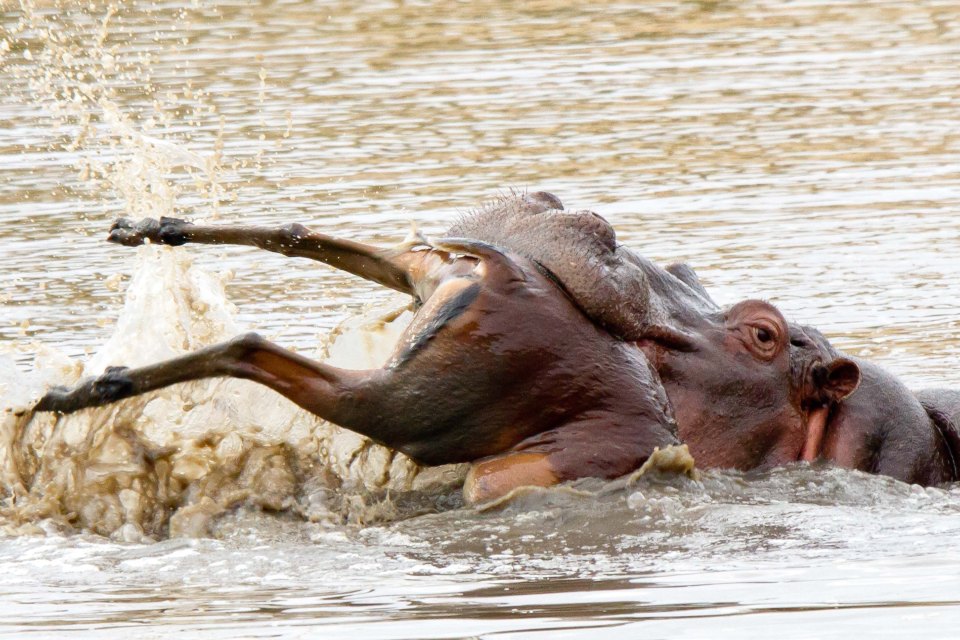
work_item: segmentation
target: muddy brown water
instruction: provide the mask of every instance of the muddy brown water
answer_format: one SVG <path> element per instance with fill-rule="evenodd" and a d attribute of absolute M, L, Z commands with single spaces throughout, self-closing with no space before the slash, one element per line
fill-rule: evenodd
<path fill-rule="evenodd" d="M 960 4 L 933 0 L 592 3 L 441 2 L 120 4 L 0 3 L 0 335 L 4 348 L 0 393 L 8 406 L 39 384 L 77 374 L 75 362 L 151 357 L 251 327 L 307 355 L 373 303 L 391 305 L 389 293 L 327 267 L 239 249 L 126 250 L 102 242 L 110 221 L 119 215 L 185 215 L 225 223 L 305 223 L 332 234 L 388 245 L 403 238 L 412 221 L 429 233 L 503 188 L 551 190 L 570 207 L 595 209 L 614 223 L 620 239 L 658 261 L 689 261 L 721 304 L 753 296 L 770 299 L 790 318 L 817 326 L 844 350 L 877 360 L 915 385 L 960 386 L 960 221 Z M 924 489 L 842 470 L 802 466 L 759 474 L 707 473 L 698 481 L 652 477 L 627 487 L 593 482 L 524 497 L 495 514 L 464 509 L 415 470 L 307 419 L 266 395 L 227 386 L 192 390 L 132 409 L 11 434 L 7 420 L 0 456 L 5 474 L 14 448 L 39 452 L 4 478 L 4 537 L 0 538 L 0 634 L 12 637 L 348 637 L 353 638 L 556 637 L 808 638 L 867 633 L 877 637 L 955 637 L 960 621 L 960 489 Z M 365 337 L 340 348 L 344 362 L 360 363 Z M 12 510 L 11 478 L 27 481 Z M 143 447 L 168 467 L 144 466 Z"/>

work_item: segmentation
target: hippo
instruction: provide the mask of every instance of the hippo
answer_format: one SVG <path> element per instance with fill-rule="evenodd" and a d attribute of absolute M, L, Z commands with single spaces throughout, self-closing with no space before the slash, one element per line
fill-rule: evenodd
<path fill-rule="evenodd" d="M 908 483 L 931 486 L 959 480 L 957 460 L 960 456 L 960 392 L 947 389 L 926 389 L 912 392 L 895 376 L 878 365 L 859 358 L 850 358 L 861 371 L 861 389 L 839 406 L 835 407 L 819 431 L 811 434 L 809 449 L 802 458 L 809 461 L 820 459 L 838 466 L 892 477 Z M 819 348 L 838 357 L 842 357 L 820 332 L 810 327 L 803 327 L 806 336 L 817 342 Z"/>
<path fill-rule="evenodd" d="M 766 469 L 803 459 L 820 440 L 826 420 L 852 395 L 860 381 L 860 366 L 788 322 L 772 304 L 748 299 L 723 310 L 713 302 L 691 268 L 681 264 L 661 268 L 618 243 L 611 225 L 593 212 L 566 212 L 556 195 L 541 193 L 511 195 L 462 217 L 440 241 L 415 236 L 397 248 L 385 250 L 325 235 L 296 224 L 278 228 L 197 225 L 171 218 L 115 222 L 107 239 L 123 245 L 239 244 L 321 261 L 412 296 L 417 313 L 385 367 L 371 371 L 349 371 L 313 362 L 251 334 L 165 362 L 134 369 L 114 367 L 72 389 L 52 388 L 39 402 L 36 410 L 66 412 L 109 403 L 176 383 L 216 376 L 247 378 L 270 387 L 307 410 L 401 452 L 422 464 L 473 463 L 463 491 L 468 502 L 489 501 L 525 484 L 543 486 L 581 477 L 613 478 L 637 468 L 658 449 L 685 442 L 701 468 Z"/>
<path fill-rule="evenodd" d="M 860 373 L 858 363 L 837 353 L 818 333 L 816 339 L 807 336 L 803 328 L 789 323 L 775 306 L 760 300 L 745 300 L 724 309 L 714 302 L 691 267 L 680 262 L 663 268 L 617 242 L 614 229 L 604 218 L 590 211 L 565 211 L 560 200 L 552 194 L 536 193 L 509 197 L 462 217 L 450 230 L 451 234 L 479 238 L 533 259 L 554 278 L 582 311 L 611 334 L 640 348 L 658 374 L 675 413 L 679 435 L 701 468 L 766 469 L 801 460 L 812 445 L 808 440 L 822 431 L 824 422 L 859 387 Z"/>
<path fill-rule="evenodd" d="M 657 372 L 674 409 L 680 435 L 700 466 L 742 469 L 767 468 L 795 460 L 822 460 L 847 468 L 890 476 L 902 481 L 929 486 L 960 479 L 960 392 L 935 388 L 913 392 L 879 365 L 839 353 L 817 329 L 787 322 L 774 306 L 758 301 L 744 301 L 724 310 L 717 307 L 689 265 L 675 264 L 662 268 L 617 242 L 613 228 L 597 214 L 587 211 L 565 212 L 559 199 L 549 194 L 532 194 L 493 204 L 486 210 L 464 216 L 450 232 L 480 238 L 537 260 L 557 279 L 583 312 L 614 335 L 639 345 Z M 581 229 L 590 229 L 588 240 L 579 237 Z M 576 251 L 578 261 L 566 259 Z"/>

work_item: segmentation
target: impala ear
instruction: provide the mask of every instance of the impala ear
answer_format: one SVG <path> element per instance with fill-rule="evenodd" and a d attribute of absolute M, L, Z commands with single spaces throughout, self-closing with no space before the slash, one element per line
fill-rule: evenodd
<path fill-rule="evenodd" d="M 815 380 L 826 398 L 831 402 L 838 403 L 845 399 L 855 392 L 860 383 L 861 375 L 859 366 L 853 361 L 846 358 L 839 358 L 827 365 L 818 367 L 815 373 Z"/>

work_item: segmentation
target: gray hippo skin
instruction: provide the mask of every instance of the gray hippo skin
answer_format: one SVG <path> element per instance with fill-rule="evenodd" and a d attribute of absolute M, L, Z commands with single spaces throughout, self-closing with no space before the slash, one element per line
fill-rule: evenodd
<path fill-rule="evenodd" d="M 822 432 L 811 436 L 811 449 L 805 459 L 811 460 L 819 458 L 844 467 L 893 477 L 903 481 L 928 486 L 958 480 L 956 460 L 960 449 L 960 393 L 944 389 L 934 389 L 912 392 L 895 376 L 876 364 L 859 358 L 849 357 L 861 370 L 861 383 L 857 392 L 832 409 Z M 819 331 L 810 327 L 799 327 L 820 349 L 834 357 L 842 357 Z"/>
<path fill-rule="evenodd" d="M 926 390 L 914 393 L 892 374 L 873 363 L 857 359 L 862 375 L 862 388 L 842 405 L 831 418 L 829 430 L 825 434 L 819 455 L 823 459 L 845 467 L 890 476 L 903 481 L 928 486 L 957 480 L 956 456 L 960 451 L 957 426 L 960 415 L 956 392 L 945 390 Z"/>
<path fill-rule="evenodd" d="M 616 241 L 614 229 L 601 217 L 589 211 L 566 212 L 553 194 L 512 195 L 463 217 L 448 234 L 481 239 L 529 258 L 559 283 L 581 310 L 602 328 L 643 351 L 657 372 L 671 402 L 681 440 L 688 445 L 699 467 L 748 469 L 768 468 L 803 459 L 811 451 L 810 437 L 822 432 L 827 417 L 858 387 L 860 372 L 855 362 L 836 353 L 826 342 L 809 338 L 800 327 L 789 324 L 775 307 L 760 300 L 746 300 L 723 310 L 712 300 L 689 265 L 677 264 L 662 268 Z"/>
<path fill-rule="evenodd" d="M 527 256 L 556 278 L 584 313 L 613 334 L 640 347 L 656 369 L 672 403 L 682 441 L 688 444 L 700 467 L 764 468 L 795 460 L 825 460 L 849 468 L 890 476 L 906 482 L 930 485 L 957 480 L 960 455 L 960 392 L 940 388 L 912 393 L 897 378 L 874 363 L 840 354 L 817 330 L 786 322 L 774 307 L 750 300 L 723 310 L 714 303 L 690 267 L 681 263 L 662 268 L 617 242 L 613 228 L 601 217 L 589 211 L 565 212 L 559 199 L 550 194 L 538 193 L 507 198 L 462 218 L 450 234 L 479 238 Z M 758 337 L 775 337 L 772 347 L 756 341 Z M 744 324 L 754 340 L 744 342 Z M 740 343 L 749 348 L 738 350 L 729 348 Z M 777 366 L 785 358 L 790 367 Z"/>

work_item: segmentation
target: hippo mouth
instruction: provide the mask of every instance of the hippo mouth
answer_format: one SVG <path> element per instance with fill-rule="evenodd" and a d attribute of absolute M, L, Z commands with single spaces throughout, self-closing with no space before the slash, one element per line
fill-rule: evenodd
<path fill-rule="evenodd" d="M 836 357 L 827 364 L 815 362 L 805 377 L 811 387 L 808 392 L 809 396 L 815 404 L 808 411 L 806 431 L 803 443 L 797 458 L 801 461 L 812 462 L 821 455 L 831 416 L 836 406 L 856 391 L 860 382 L 860 371 L 856 363 L 844 357 Z"/>

